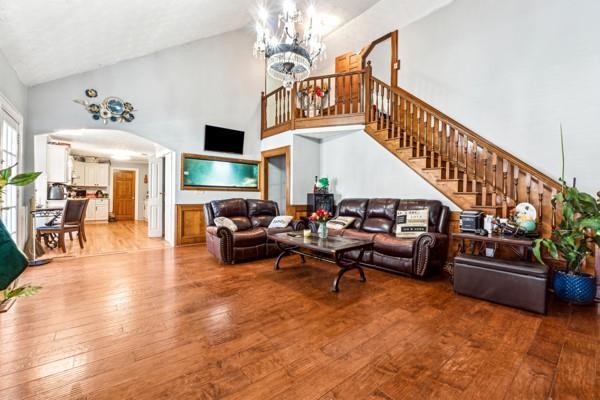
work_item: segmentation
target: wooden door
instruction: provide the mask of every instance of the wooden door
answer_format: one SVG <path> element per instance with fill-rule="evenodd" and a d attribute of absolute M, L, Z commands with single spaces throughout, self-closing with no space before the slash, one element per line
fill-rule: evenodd
<path fill-rule="evenodd" d="M 335 96 L 336 100 L 337 113 L 342 114 L 355 113 L 360 112 L 360 95 L 362 91 L 361 75 L 355 75 L 336 78 L 336 92 Z M 336 57 L 336 73 L 342 73 L 362 70 L 362 58 L 360 54 L 350 52 Z"/>
<path fill-rule="evenodd" d="M 115 170 L 113 176 L 113 210 L 116 220 L 133 220 L 135 215 L 135 171 L 119 170 Z"/>

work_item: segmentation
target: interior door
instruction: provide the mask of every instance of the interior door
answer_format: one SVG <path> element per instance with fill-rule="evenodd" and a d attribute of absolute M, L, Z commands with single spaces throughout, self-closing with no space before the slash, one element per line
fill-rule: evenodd
<path fill-rule="evenodd" d="M 336 78 L 336 92 L 335 96 L 336 100 L 337 113 L 355 113 L 360 112 L 360 95 L 362 92 L 362 87 L 361 76 L 357 74 L 349 76 L 341 77 Z M 335 63 L 336 68 L 335 73 L 341 73 L 359 71 L 362 67 L 362 58 L 360 54 L 351 52 L 338 56 Z"/>
<path fill-rule="evenodd" d="M 126 170 L 115 170 L 113 174 L 113 212 L 117 221 L 129 220 L 133 220 L 135 216 L 135 172 Z"/>
<path fill-rule="evenodd" d="M 267 172 L 268 176 L 266 177 L 267 191 L 267 199 L 277 202 L 281 214 L 287 214 L 286 206 L 288 201 L 286 198 L 286 155 L 280 155 L 278 156 L 274 156 L 266 159 L 267 163 Z"/>
<path fill-rule="evenodd" d="M 149 161 L 148 186 L 148 237 L 163 237 L 163 189 L 164 191 L 163 170 L 164 167 L 162 158 L 156 158 Z"/>

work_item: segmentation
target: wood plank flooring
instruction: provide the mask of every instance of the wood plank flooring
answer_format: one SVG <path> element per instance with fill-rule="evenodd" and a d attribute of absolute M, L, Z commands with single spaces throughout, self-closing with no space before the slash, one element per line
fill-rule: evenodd
<path fill-rule="evenodd" d="M 143 221 L 121 221 L 110 223 L 86 223 L 86 230 L 87 242 L 84 243 L 84 248 L 80 249 L 76 234 L 73 234 L 73 241 L 71 241 L 67 235 L 65 239 L 67 253 L 63 253 L 59 248 L 51 249 L 44 247 L 46 253 L 43 258 L 71 257 L 97 255 L 115 253 L 136 250 L 162 248 L 169 247 L 169 244 L 164 240 L 160 238 L 149 238 L 147 235 L 147 222 Z"/>
<path fill-rule="evenodd" d="M 337 267 L 311 260 L 306 267 L 289 257 L 279 272 L 273 271 L 273 259 L 230 266 L 219 266 L 203 246 L 148 250 L 101 256 L 60 259 L 46 266 L 27 270 L 21 281 L 43 285 L 41 294 L 19 300 L 8 313 L 0 315 L 0 399 L 394 399 L 592 399 L 600 397 L 600 321 L 598 307 L 572 307 L 554 300 L 546 317 L 455 295 L 446 280 L 420 281 L 368 270 L 364 285 L 353 271 L 343 278 L 338 295 L 329 291 Z"/>

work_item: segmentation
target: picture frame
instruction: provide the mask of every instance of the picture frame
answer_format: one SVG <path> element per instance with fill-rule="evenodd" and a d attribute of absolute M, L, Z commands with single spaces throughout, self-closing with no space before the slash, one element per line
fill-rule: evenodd
<path fill-rule="evenodd" d="M 225 191 L 237 191 L 260 192 L 260 161 L 235 158 L 202 155 L 187 153 L 183 153 L 181 157 L 180 186 L 182 190 Z"/>

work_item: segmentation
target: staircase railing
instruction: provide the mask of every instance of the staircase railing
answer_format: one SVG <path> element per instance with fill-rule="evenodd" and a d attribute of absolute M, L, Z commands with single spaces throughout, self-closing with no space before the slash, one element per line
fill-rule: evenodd
<path fill-rule="evenodd" d="M 365 70 L 333 74 L 311 77 L 301 82 L 296 82 L 289 91 L 281 87 L 261 96 L 261 126 L 262 138 L 270 136 L 292 129 L 342 125 L 364 123 L 365 97 Z"/>
<path fill-rule="evenodd" d="M 442 180 L 458 181 L 459 192 L 475 194 L 479 209 L 496 209 L 496 214 L 507 216 L 510 209 L 520 202 L 529 202 L 537 208 L 538 223 L 542 222 L 548 228 L 555 224 L 553 210 L 549 199 L 562 187 L 558 182 L 532 167 L 474 132 L 427 103 L 398 87 L 393 87 L 369 75 L 370 68 L 368 64 L 366 74 L 370 76 L 367 82 L 367 96 L 372 105 L 366 115 L 366 124 L 376 123 L 377 129 L 387 129 L 388 139 L 398 140 L 399 148 L 413 148 L 413 157 L 425 158 L 427 168 L 442 170 Z"/>

